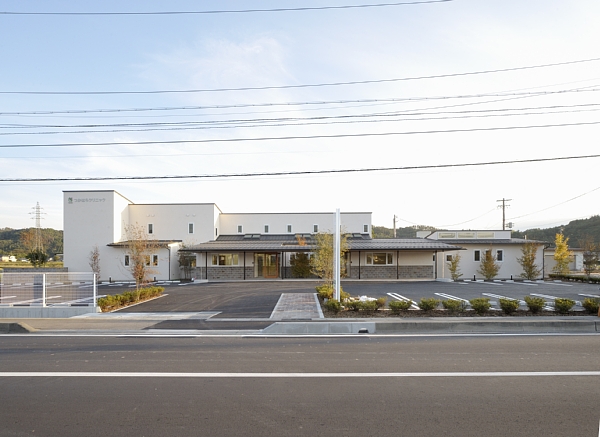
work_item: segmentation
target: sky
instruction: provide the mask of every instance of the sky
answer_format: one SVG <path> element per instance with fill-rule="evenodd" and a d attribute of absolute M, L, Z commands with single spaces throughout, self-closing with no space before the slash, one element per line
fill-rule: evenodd
<path fill-rule="evenodd" d="M 502 229 L 501 199 L 506 199 L 505 218 L 517 230 L 552 227 L 599 214 L 600 52 L 600 3 L 596 0 L 504 0 L 500 1 L 460 0 L 374 6 L 383 3 L 364 0 L 145 1 L 106 1 L 100 2 L 3 0 L 0 7 L 0 228 L 25 228 L 35 225 L 33 212 L 37 202 L 43 210 L 41 227 L 63 229 L 63 190 L 115 190 L 136 203 L 216 203 L 223 212 L 372 212 L 373 225 L 391 227 L 395 215 L 397 226 L 428 225 L 444 229 Z M 313 10 L 240 11 L 308 8 Z"/>

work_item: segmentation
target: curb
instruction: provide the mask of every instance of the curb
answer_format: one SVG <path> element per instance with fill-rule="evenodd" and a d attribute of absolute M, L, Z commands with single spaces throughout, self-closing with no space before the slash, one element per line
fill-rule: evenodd
<path fill-rule="evenodd" d="M 19 323 L 0 323 L 0 334 L 16 334 L 29 333 L 38 332 L 39 330 L 32 327 L 25 323 L 21 322 Z"/>

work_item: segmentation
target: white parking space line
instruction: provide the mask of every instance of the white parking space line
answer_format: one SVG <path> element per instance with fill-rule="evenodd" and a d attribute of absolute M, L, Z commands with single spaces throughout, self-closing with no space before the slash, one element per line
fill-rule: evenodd
<path fill-rule="evenodd" d="M 444 293 L 433 293 L 436 295 L 444 298 L 449 300 L 453 300 L 460 301 L 467 304 L 468 305 L 470 305 L 470 302 L 468 300 L 464 299 L 451 295 Z"/>
<path fill-rule="evenodd" d="M 566 284 L 562 283 L 548 282 L 549 283 L 545 283 L 545 285 L 551 285 L 558 286 L 571 287 L 574 285 L 572 284 Z"/>
<path fill-rule="evenodd" d="M 526 302 L 522 300 L 509 297 L 505 296 L 488 293 L 481 293 L 485 296 L 486 296 L 498 299 L 507 299 L 513 301 L 518 301 L 520 305 L 526 306 Z"/>
<path fill-rule="evenodd" d="M 596 298 L 600 298 L 600 295 L 586 294 L 577 294 L 580 296 Z"/>
<path fill-rule="evenodd" d="M 412 301 L 412 299 L 407 298 L 397 293 L 388 293 L 386 294 L 393 298 L 400 301 L 406 301 L 404 302 Z M 411 304 L 411 308 L 416 309 L 420 309 L 414 302 Z"/>

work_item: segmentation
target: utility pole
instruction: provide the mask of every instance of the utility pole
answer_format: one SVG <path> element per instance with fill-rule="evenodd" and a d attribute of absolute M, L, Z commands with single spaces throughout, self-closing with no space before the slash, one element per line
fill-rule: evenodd
<path fill-rule="evenodd" d="M 398 216 L 394 215 L 393 220 L 393 235 L 395 239 L 396 237 L 396 221 L 397 217 Z"/>
<path fill-rule="evenodd" d="M 506 208 L 511 206 L 505 203 L 512 200 L 513 199 L 504 199 L 504 198 L 500 200 L 497 200 L 497 202 L 502 202 L 502 205 L 499 205 L 498 208 L 502 208 L 502 230 L 505 230 L 506 226 L 505 217 L 505 212 Z"/>

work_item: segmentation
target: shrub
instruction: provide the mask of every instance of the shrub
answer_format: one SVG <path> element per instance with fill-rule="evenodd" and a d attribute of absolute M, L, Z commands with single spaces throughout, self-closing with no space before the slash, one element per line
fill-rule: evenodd
<path fill-rule="evenodd" d="M 328 299 L 325 303 L 325 308 L 329 311 L 336 313 L 338 313 L 341 309 L 341 303 L 335 299 Z"/>
<path fill-rule="evenodd" d="M 440 301 L 434 298 L 421 298 L 418 305 L 421 310 L 426 311 L 430 311 L 434 309 L 439 305 Z"/>
<path fill-rule="evenodd" d="M 377 301 L 375 300 L 370 300 L 366 301 L 360 301 L 359 304 L 359 309 L 363 311 L 372 312 L 377 310 L 378 306 Z"/>
<path fill-rule="evenodd" d="M 333 287 L 327 284 L 324 284 L 316 286 L 316 290 L 320 298 L 324 300 L 327 299 L 332 299 L 333 295 Z"/>
<path fill-rule="evenodd" d="M 395 314 L 397 314 L 403 311 L 410 309 L 411 305 L 413 304 L 413 300 L 404 301 L 400 301 L 396 300 L 395 301 L 391 301 L 388 305 L 391 311 Z"/>
<path fill-rule="evenodd" d="M 376 301 L 377 309 L 384 308 L 387 300 L 387 298 L 383 297 L 376 299 Z"/>
<path fill-rule="evenodd" d="M 138 292 L 126 292 L 116 295 L 108 295 L 102 298 L 99 298 L 97 302 L 103 313 L 120 307 L 126 306 L 131 303 L 134 303 L 139 300 L 142 301 L 161 295 L 164 291 L 164 287 L 149 287 L 145 288 L 141 288 Z M 135 298 L 139 295 L 139 299 Z"/>
<path fill-rule="evenodd" d="M 513 313 L 518 309 L 519 305 L 519 301 L 513 299 L 501 298 L 500 297 L 499 302 L 500 307 L 504 313 L 508 315 Z"/>
<path fill-rule="evenodd" d="M 485 314 L 491 307 L 490 300 L 489 298 L 477 298 L 469 300 L 471 306 L 474 311 L 479 315 Z"/>
<path fill-rule="evenodd" d="M 348 301 L 344 303 L 344 305 L 348 310 L 353 311 L 359 311 L 361 308 L 361 302 L 357 300 L 352 300 L 354 301 Z"/>
<path fill-rule="evenodd" d="M 600 304 L 600 298 L 585 298 L 582 303 L 582 305 L 585 309 L 588 312 L 592 314 L 597 314 L 599 310 Z"/>
<path fill-rule="evenodd" d="M 544 299 L 540 297 L 536 297 L 526 296 L 523 298 L 527 305 L 528 309 L 531 313 L 535 314 L 541 311 L 546 304 Z"/>
<path fill-rule="evenodd" d="M 554 307 L 556 312 L 563 314 L 567 313 L 575 304 L 575 301 L 571 300 L 572 299 L 561 298 L 557 298 L 554 303 Z"/>
<path fill-rule="evenodd" d="M 458 300 L 452 299 L 450 299 L 442 301 L 442 307 L 452 313 L 458 312 L 464 310 L 466 306 L 465 302 Z"/>

